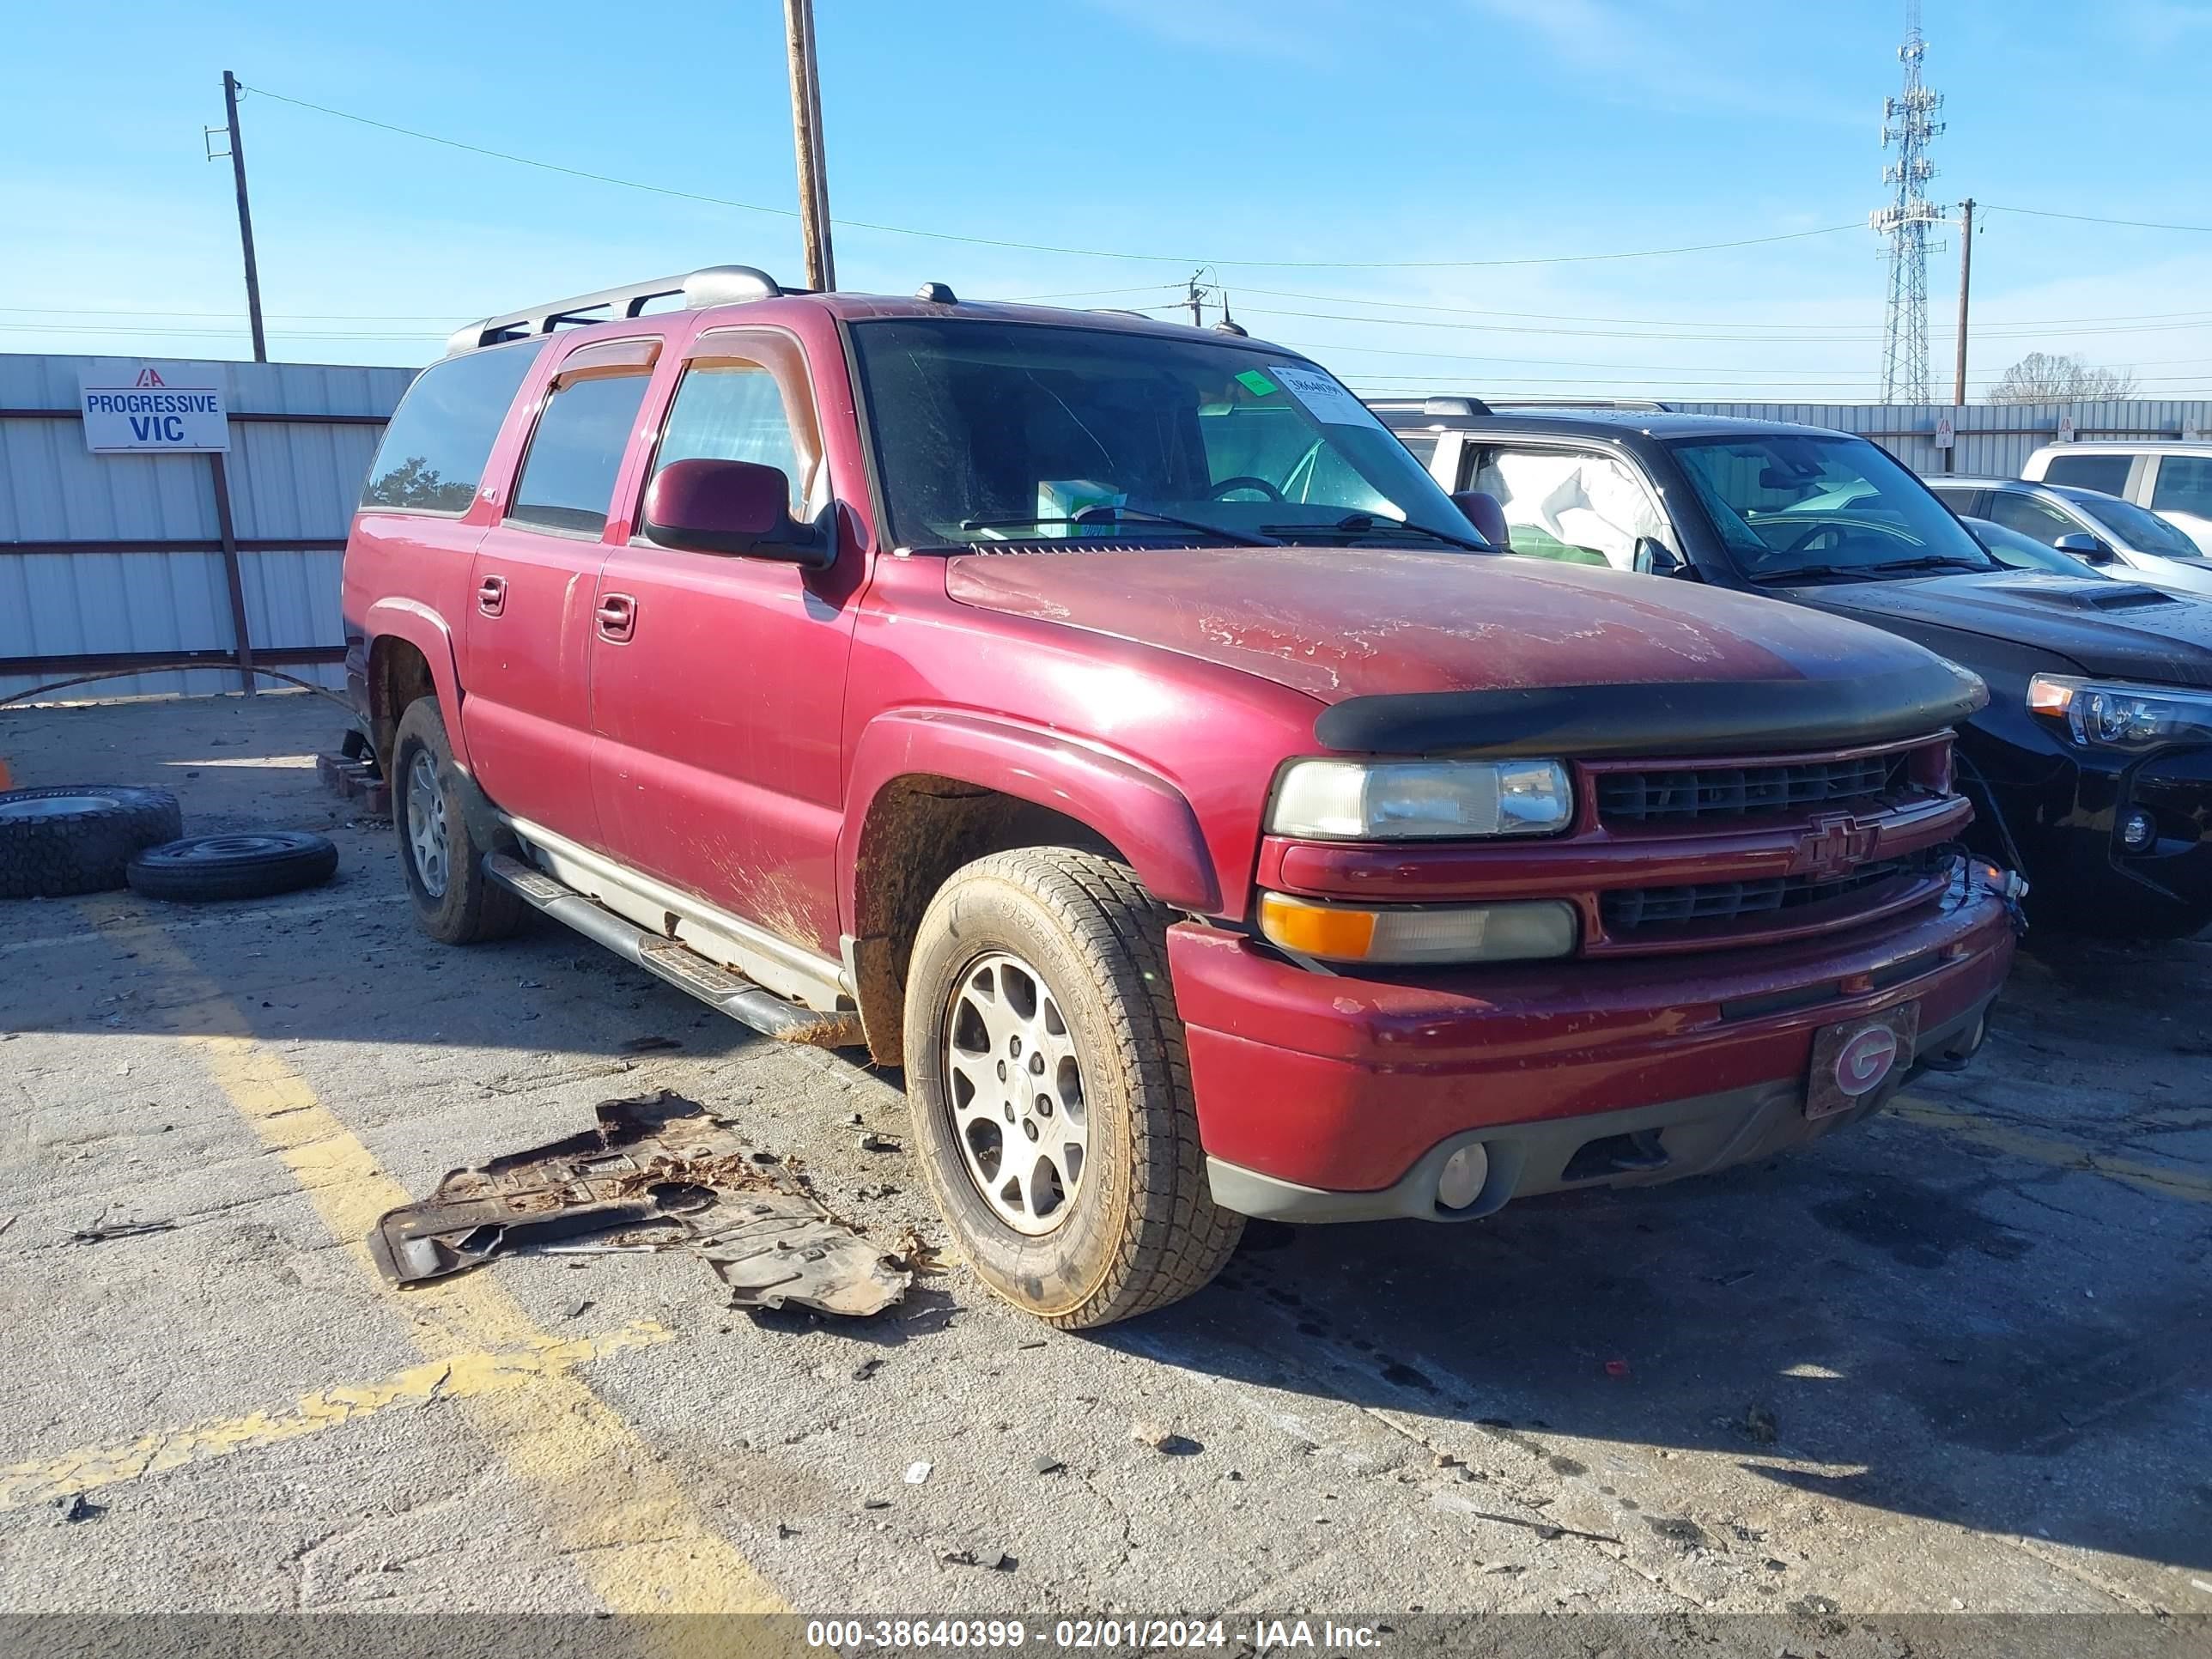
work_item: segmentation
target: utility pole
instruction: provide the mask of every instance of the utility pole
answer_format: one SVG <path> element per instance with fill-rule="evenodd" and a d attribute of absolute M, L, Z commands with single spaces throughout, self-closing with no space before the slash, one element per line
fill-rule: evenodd
<path fill-rule="evenodd" d="M 1961 223 L 1962 234 L 1955 356 L 1954 405 L 1964 405 L 1967 399 L 1967 369 L 1969 308 L 1974 202 L 1970 197 L 1961 204 Z"/>
<path fill-rule="evenodd" d="M 1187 283 L 1186 302 L 1189 309 L 1191 325 L 1194 327 L 1203 327 L 1202 305 L 1205 291 L 1198 279 L 1205 273 L 1202 269 L 1192 274 Z"/>
<path fill-rule="evenodd" d="M 802 231 L 808 287 L 826 292 L 836 287 L 820 101 L 812 0 L 784 0 Z"/>
<path fill-rule="evenodd" d="M 232 161 L 254 361 L 265 363 L 268 359 L 238 109 L 240 86 L 233 72 L 227 70 L 222 76 L 227 112 L 228 157 Z M 222 159 L 210 154 L 209 160 Z"/>

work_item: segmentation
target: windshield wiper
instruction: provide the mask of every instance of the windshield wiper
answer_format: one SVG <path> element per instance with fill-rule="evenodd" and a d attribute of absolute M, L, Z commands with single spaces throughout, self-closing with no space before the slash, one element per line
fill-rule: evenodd
<path fill-rule="evenodd" d="M 1985 573 L 2004 568 L 1998 563 L 1978 564 L 1954 556 L 1928 556 L 1920 557 L 1849 566 L 1816 564 L 1750 575 L 1750 580 L 1762 584 L 1781 584 L 1813 580 L 1875 578 L 1917 571 L 1948 569 Z"/>
<path fill-rule="evenodd" d="M 1864 574 L 1869 567 L 1845 567 L 1829 564 L 1817 564 L 1761 574 L 1750 574 L 1748 579 L 1759 584 L 1778 584 L 1823 579 L 1848 579 Z"/>
<path fill-rule="evenodd" d="M 1100 526 L 1126 519 L 1206 534 L 1239 546 L 1278 546 L 1283 544 L 1274 538 L 1133 507 L 1102 504 L 1087 508 L 1073 517 L 1042 515 L 961 520 L 957 527 L 964 533 L 992 529 Z"/>
<path fill-rule="evenodd" d="M 1878 573 L 1893 573 L 1923 570 L 1952 569 L 1981 573 L 2002 568 L 1996 562 L 1978 562 L 1953 556 L 1925 556 L 1911 558 L 1879 562 L 1862 568 Z"/>
<path fill-rule="evenodd" d="M 1410 531 L 1445 544 L 1471 550 L 1495 552 L 1499 550 L 1486 542 L 1434 529 L 1407 520 L 1401 520 L 1364 513 L 1355 513 L 1328 525 L 1267 525 L 1263 529 L 1285 536 L 1323 530 L 1360 535 L 1376 529 L 1389 532 Z"/>

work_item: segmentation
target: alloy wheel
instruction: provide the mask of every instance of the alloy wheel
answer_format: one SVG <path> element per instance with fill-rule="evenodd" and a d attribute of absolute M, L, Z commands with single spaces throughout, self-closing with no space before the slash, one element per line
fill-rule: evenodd
<path fill-rule="evenodd" d="M 1081 1189 L 1088 1151 L 1088 1119 L 1080 1060 L 1059 1002 L 1039 971 L 1018 957 L 999 951 L 979 958 L 964 971 L 953 993 L 944 1060 L 950 1108 L 969 1175 L 998 1218 L 1019 1232 L 1036 1237 L 1049 1233 L 1065 1223 Z"/>

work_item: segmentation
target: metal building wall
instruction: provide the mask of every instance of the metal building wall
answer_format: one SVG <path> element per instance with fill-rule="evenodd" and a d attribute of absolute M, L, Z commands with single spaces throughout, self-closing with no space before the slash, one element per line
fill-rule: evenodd
<path fill-rule="evenodd" d="M 0 698 L 65 676 L 51 665 L 137 653 L 234 653 L 237 647 L 213 470 L 206 455 L 91 455 L 76 411 L 80 369 L 135 373 L 138 358 L 0 355 L 0 659 L 39 658 L 50 665 L 27 672 L 0 669 Z M 224 466 L 248 637 L 257 662 L 334 686 L 341 682 L 338 566 L 350 515 L 383 424 L 415 374 L 408 368 L 226 362 L 209 364 L 224 375 L 232 446 Z M 233 670 L 198 669 L 107 680 L 59 695 L 103 696 L 236 690 L 241 677 Z"/>
<path fill-rule="evenodd" d="M 2178 439 L 2197 434 L 2212 436 L 2212 400 L 2153 400 L 2129 399 L 2065 404 L 1833 404 L 1667 402 L 1664 407 L 1675 410 L 1790 422 L 1847 431 L 1869 437 L 1923 476 L 1945 472 L 2014 477 L 2034 449 L 2057 441 L 2060 416 L 2072 414 L 2077 440 Z M 1954 421 L 1955 441 L 1948 466 L 1934 441 L 1938 421 L 1948 416 Z"/>

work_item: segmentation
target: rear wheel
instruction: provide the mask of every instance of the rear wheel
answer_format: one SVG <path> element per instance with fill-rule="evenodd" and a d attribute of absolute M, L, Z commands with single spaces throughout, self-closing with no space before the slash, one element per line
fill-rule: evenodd
<path fill-rule="evenodd" d="M 518 927 L 526 907 L 517 895 L 491 881 L 483 868 L 484 856 L 495 848 L 482 844 L 472 832 L 464 805 L 466 783 L 456 766 L 437 702 L 425 696 L 409 705 L 397 727 L 392 771 L 392 808 L 402 864 L 418 927 L 442 943 L 465 944 L 506 937 Z"/>
<path fill-rule="evenodd" d="M 1169 986 L 1164 941 L 1168 914 L 1124 866 L 1090 853 L 1044 848 L 994 854 L 955 872 L 923 917 L 908 970 L 905 1017 L 906 1075 L 918 1149 L 940 1208 L 984 1283 L 1017 1306 L 1067 1329 L 1097 1327 L 1158 1308 L 1202 1288 L 1230 1258 L 1243 1218 L 1212 1204 L 1179 1024 Z"/>

